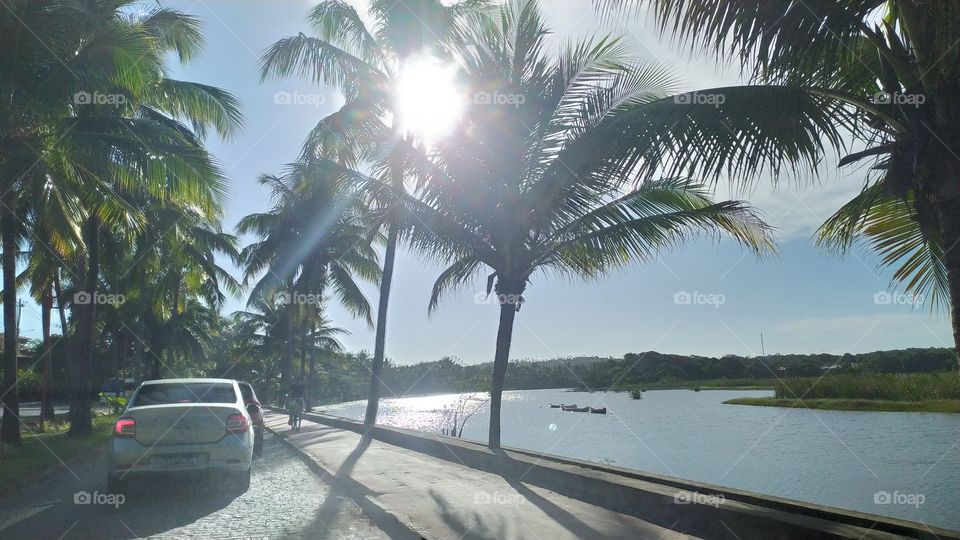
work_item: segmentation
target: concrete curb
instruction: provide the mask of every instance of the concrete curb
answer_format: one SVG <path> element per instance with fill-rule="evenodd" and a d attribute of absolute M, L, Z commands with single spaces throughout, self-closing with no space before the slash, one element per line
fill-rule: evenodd
<path fill-rule="evenodd" d="M 265 426 L 268 430 L 294 452 L 308 468 L 322 480 L 342 488 L 349 493 L 350 498 L 354 500 L 368 517 L 391 538 L 407 538 L 415 540 L 426 540 L 426 536 L 407 516 L 390 508 L 377 500 L 372 492 L 362 484 L 350 478 L 339 477 L 336 473 L 327 468 L 298 446 L 285 435 L 279 433 Z"/>
<path fill-rule="evenodd" d="M 740 538 L 826 538 L 833 539 L 887 538 L 960 539 L 960 533 L 899 519 L 822 506 L 713 485 L 517 449 L 506 448 L 496 453 L 479 443 L 397 428 L 376 425 L 371 431 L 374 438 L 383 442 L 509 478 L 517 478 L 579 500 L 648 521 L 675 530 L 705 537 L 715 537 L 721 525 Z M 325 414 L 308 413 L 303 416 L 311 421 L 361 434 L 366 430 L 362 423 Z M 677 504 L 679 494 L 722 498 L 724 504 Z"/>

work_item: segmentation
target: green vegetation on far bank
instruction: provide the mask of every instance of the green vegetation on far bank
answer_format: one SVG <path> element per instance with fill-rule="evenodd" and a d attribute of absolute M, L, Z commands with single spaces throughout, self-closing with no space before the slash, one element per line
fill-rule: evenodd
<path fill-rule="evenodd" d="M 739 398 L 726 401 L 727 404 L 858 411 L 914 411 L 960 413 L 960 376 L 955 372 L 894 374 L 838 374 L 821 377 L 790 378 L 777 381 L 774 390 L 774 396 L 766 398 Z"/>
<path fill-rule="evenodd" d="M 10 492 L 19 486 L 34 482 L 46 473 L 56 468 L 62 468 L 64 463 L 69 464 L 71 460 L 105 445 L 109 438 L 115 417 L 95 415 L 93 421 L 93 432 L 89 438 L 77 440 L 67 439 L 67 426 L 62 424 L 56 429 L 41 433 L 31 426 L 32 432 L 24 428 L 20 446 L 0 442 L 0 496 Z"/>
<path fill-rule="evenodd" d="M 951 400 L 960 400 L 960 375 L 955 371 L 950 372 L 899 374 L 833 374 L 818 378 L 790 378 L 779 381 L 775 389 L 775 399 L 844 399 L 919 402 Z"/>
<path fill-rule="evenodd" d="M 669 380 L 645 384 L 618 385 L 614 390 L 630 392 L 637 391 L 685 389 L 698 390 L 774 390 L 777 383 L 776 379 L 732 379 L 723 378 L 719 379 L 685 381 Z"/>
<path fill-rule="evenodd" d="M 825 410 L 848 411 L 910 412 L 925 412 L 960 413 L 960 400 L 906 401 L 869 400 L 857 399 L 809 399 L 805 400 L 766 398 L 736 398 L 724 402 L 725 404 L 795 408 L 804 408 Z"/>

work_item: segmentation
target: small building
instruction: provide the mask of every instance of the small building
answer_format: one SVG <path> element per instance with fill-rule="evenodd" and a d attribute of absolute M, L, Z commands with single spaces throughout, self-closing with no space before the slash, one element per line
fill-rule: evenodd
<path fill-rule="evenodd" d="M 18 336 L 18 343 L 19 346 L 18 357 L 19 362 L 32 361 L 33 357 L 32 353 L 27 352 L 27 348 L 29 345 L 29 339 L 23 336 Z M 0 333 L 0 357 L 5 353 L 5 346 L 4 333 Z M 20 368 L 25 367 L 21 365 Z"/>

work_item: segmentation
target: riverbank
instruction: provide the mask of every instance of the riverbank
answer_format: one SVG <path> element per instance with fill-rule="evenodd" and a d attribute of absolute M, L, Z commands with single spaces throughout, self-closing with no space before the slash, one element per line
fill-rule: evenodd
<path fill-rule="evenodd" d="M 725 401 L 724 404 L 794 408 L 803 408 L 824 410 L 851 411 L 902 412 L 921 412 L 960 413 L 960 400 L 906 401 L 871 400 L 857 399 L 808 399 L 804 400 L 790 399 L 780 399 L 772 398 L 737 398 Z"/>

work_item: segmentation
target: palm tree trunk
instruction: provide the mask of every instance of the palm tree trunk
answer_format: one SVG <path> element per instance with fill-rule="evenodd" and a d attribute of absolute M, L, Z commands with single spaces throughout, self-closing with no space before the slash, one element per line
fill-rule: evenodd
<path fill-rule="evenodd" d="M 508 364 L 514 322 L 517 310 L 515 299 L 519 297 L 520 292 L 507 292 L 517 288 L 506 285 L 505 280 L 500 280 L 497 287 L 497 296 L 501 299 L 500 308 L 500 316 L 491 384 L 491 400 L 490 421 L 488 439 L 488 446 L 493 449 L 498 449 L 501 445 L 501 401 Z"/>
<path fill-rule="evenodd" d="M 161 367 L 162 369 L 160 354 L 164 354 L 163 353 L 162 349 L 153 352 L 152 357 L 151 378 L 156 380 L 161 378 Z"/>
<path fill-rule="evenodd" d="M 146 379 L 145 358 L 145 345 L 144 341 L 146 332 L 146 320 L 149 303 L 146 294 L 146 272 L 144 268 L 137 272 L 138 276 L 138 287 L 139 291 L 138 304 L 138 313 L 136 325 L 136 334 L 134 337 L 134 367 L 137 380 L 141 380 Z M 138 251 L 138 261 L 140 256 Z"/>
<path fill-rule="evenodd" d="M 389 228 L 381 281 L 379 295 L 374 354 L 371 367 L 371 379 L 364 422 L 366 428 L 373 427 L 376 423 L 379 405 L 379 400 L 382 394 L 382 375 L 385 353 L 386 326 L 389 303 L 399 232 L 399 228 L 395 219 L 391 219 Z"/>
<path fill-rule="evenodd" d="M 300 339 L 301 343 L 300 358 L 300 377 L 305 379 L 307 370 L 307 336 L 308 338 L 307 318 L 306 313 L 300 322 Z"/>
<path fill-rule="evenodd" d="M 67 368 L 68 380 L 73 380 L 73 370 L 72 361 L 68 360 L 73 357 L 71 353 L 72 347 L 72 341 L 67 338 L 68 332 L 68 326 L 65 308 L 66 303 L 63 296 L 60 278 L 60 270 L 58 269 L 54 276 L 53 286 L 57 301 L 57 307 L 61 328 L 61 339 L 63 343 L 60 347 L 64 355 L 63 357 L 68 359 L 64 366 Z"/>
<path fill-rule="evenodd" d="M 40 420 L 52 420 L 54 416 L 53 406 L 50 397 L 51 367 L 51 345 L 50 334 L 53 298 L 52 290 L 48 287 L 43 296 L 41 309 L 42 323 L 43 355 L 42 364 L 41 399 Z"/>
<path fill-rule="evenodd" d="M 164 339 L 163 350 L 155 352 L 155 364 L 154 379 L 162 379 L 162 364 L 161 360 L 165 354 L 167 358 L 166 366 L 169 373 L 175 362 L 175 353 L 176 349 L 174 345 L 178 328 L 180 314 L 179 309 L 179 305 L 181 293 L 182 280 L 181 276 L 177 275 L 174 281 L 172 293 L 171 316 L 167 326 L 166 334 Z"/>
<path fill-rule="evenodd" d="M 367 430 L 375 426 L 383 387 L 382 375 L 385 353 L 386 327 L 399 232 L 399 217 L 394 213 L 397 209 L 392 209 L 389 217 L 387 242 L 379 294 L 374 353 L 371 366 L 371 379 L 367 407 L 364 418 L 364 425 Z M 405 190 L 403 172 L 403 157 L 398 154 L 390 157 L 390 179 L 394 190 L 400 194 Z M 393 111 L 392 129 L 394 138 L 400 142 L 404 140 L 402 111 L 398 108 Z M 402 73 L 406 63 L 406 56 L 401 54 L 397 73 Z"/>
<path fill-rule="evenodd" d="M 92 431 L 91 401 L 93 365 L 96 325 L 96 302 L 99 268 L 99 222 L 97 216 L 91 216 L 86 223 L 86 245 L 88 257 L 88 266 L 86 276 L 85 292 L 89 301 L 86 305 L 74 306 L 77 313 L 77 346 L 76 350 L 77 364 L 74 373 L 74 386 L 72 399 L 71 424 L 68 436 L 72 438 L 86 438 Z"/>
<path fill-rule="evenodd" d="M 956 199 L 950 202 L 941 204 L 939 210 L 944 246 L 944 262 L 947 272 L 951 304 L 952 327 L 957 356 L 958 370 L 960 370 L 960 200 Z"/>
<path fill-rule="evenodd" d="M 20 433 L 19 403 L 17 386 L 18 340 L 16 318 L 17 305 L 16 274 L 17 233 L 16 228 L 16 190 L 10 189 L 4 197 L 3 207 L 0 211 L 0 223 L 3 252 L 2 258 L 3 274 L 3 310 L 4 332 L 3 385 L 2 403 L 3 407 L 2 427 L 0 427 L 0 440 L 9 443 L 19 444 L 21 440 Z"/>
<path fill-rule="evenodd" d="M 292 377 L 294 346 L 293 341 L 294 337 L 293 326 L 293 312 L 294 306 L 292 302 L 285 307 L 284 314 L 285 319 L 284 324 L 285 340 L 281 365 L 280 396 L 286 406 L 286 396 L 288 392 Z"/>

